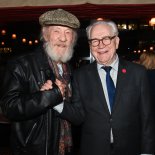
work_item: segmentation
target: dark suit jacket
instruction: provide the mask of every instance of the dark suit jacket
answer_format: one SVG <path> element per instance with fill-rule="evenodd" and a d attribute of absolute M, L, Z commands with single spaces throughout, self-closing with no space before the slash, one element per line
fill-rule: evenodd
<path fill-rule="evenodd" d="M 83 67 L 75 72 L 73 80 L 73 93 L 72 104 L 65 104 L 61 116 L 76 124 L 82 124 L 81 139 L 81 144 L 80 155 L 110 155 L 110 129 L 113 128 L 114 143 L 114 147 L 115 155 L 138 155 L 141 153 L 152 153 L 154 148 L 154 125 L 149 91 L 148 82 L 146 74 L 146 70 L 140 65 L 129 62 L 120 59 L 119 64 L 118 75 L 117 79 L 116 92 L 114 107 L 112 113 L 110 114 L 108 109 L 100 79 L 98 73 L 97 69 L 96 62 Z"/>
<path fill-rule="evenodd" d="M 150 87 L 151 92 L 152 102 L 155 110 L 155 69 L 149 69 L 147 70 L 148 76 Z"/>

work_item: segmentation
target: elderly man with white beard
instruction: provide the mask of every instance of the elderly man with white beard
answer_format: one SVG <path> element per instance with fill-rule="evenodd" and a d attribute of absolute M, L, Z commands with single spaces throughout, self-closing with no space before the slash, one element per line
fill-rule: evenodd
<path fill-rule="evenodd" d="M 10 60 L 7 65 L 5 77 L 3 83 L 0 104 L 4 115 L 10 120 L 11 126 L 11 146 L 13 155 L 69 155 L 72 151 L 72 139 L 70 125 L 66 120 L 59 118 L 58 113 L 59 109 L 61 112 L 61 104 L 65 103 L 70 104 L 70 98 L 72 93 L 71 89 L 70 78 L 71 72 L 68 64 L 66 63 L 72 58 L 73 52 L 73 48 L 77 39 L 77 30 L 80 26 L 80 23 L 76 16 L 62 9 L 55 9 L 57 10 L 47 11 L 39 17 L 39 22 L 42 28 L 41 31 L 41 39 L 43 42 L 43 48 L 38 48 L 33 52 L 26 55 L 20 56 L 17 58 Z"/>

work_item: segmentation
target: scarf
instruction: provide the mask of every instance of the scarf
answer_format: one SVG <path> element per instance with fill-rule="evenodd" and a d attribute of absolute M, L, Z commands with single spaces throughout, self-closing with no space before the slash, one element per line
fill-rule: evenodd
<path fill-rule="evenodd" d="M 72 141 L 71 130 L 71 126 L 69 122 L 65 120 L 61 119 L 60 120 L 60 131 L 59 146 L 58 155 L 65 155 L 65 151 L 70 152 L 70 150 L 72 146 Z M 69 100 L 71 96 L 71 90 L 69 86 L 70 78 L 70 72 L 69 67 L 68 65 L 63 63 L 61 64 L 62 66 L 63 73 L 61 76 L 60 73 L 57 63 L 53 61 L 49 58 L 49 64 L 55 75 L 57 79 L 61 81 L 66 85 L 65 100 L 69 101 Z"/>

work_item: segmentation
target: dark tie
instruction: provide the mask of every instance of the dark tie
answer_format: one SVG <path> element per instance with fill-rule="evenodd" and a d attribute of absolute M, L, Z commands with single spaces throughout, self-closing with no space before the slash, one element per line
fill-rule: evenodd
<path fill-rule="evenodd" d="M 106 71 L 106 82 L 109 99 L 110 105 L 111 110 L 112 110 L 114 103 L 115 89 L 114 83 L 110 75 L 110 70 L 113 68 L 110 66 L 105 66 L 101 67 Z"/>

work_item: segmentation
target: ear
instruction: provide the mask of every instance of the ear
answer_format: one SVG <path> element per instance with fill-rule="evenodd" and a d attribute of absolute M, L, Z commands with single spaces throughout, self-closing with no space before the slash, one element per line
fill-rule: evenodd
<path fill-rule="evenodd" d="M 120 39 L 117 35 L 116 37 L 116 49 L 118 49 L 119 45 Z"/>

